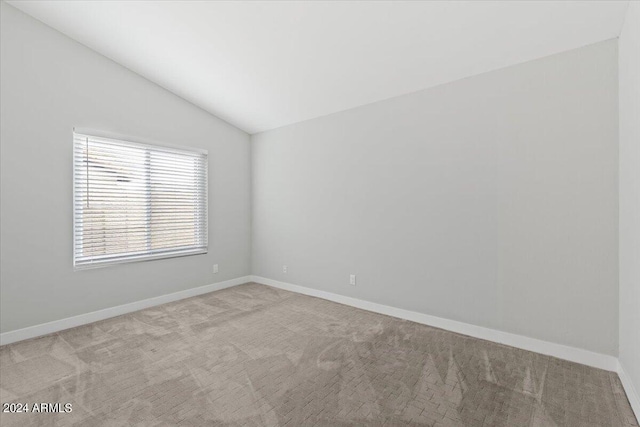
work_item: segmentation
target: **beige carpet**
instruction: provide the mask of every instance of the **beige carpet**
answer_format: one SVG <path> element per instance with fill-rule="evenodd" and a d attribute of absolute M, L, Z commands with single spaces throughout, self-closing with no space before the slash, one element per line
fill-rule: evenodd
<path fill-rule="evenodd" d="M 257 284 L 247 284 L 0 348 L 0 397 L 2 402 L 24 402 L 72 403 L 72 413 L 25 413 L 0 415 L 0 425 L 98 425 L 121 426 L 129 425 L 330 426 L 365 425 L 492 426 L 638 426 L 616 374 L 460 335 Z"/>

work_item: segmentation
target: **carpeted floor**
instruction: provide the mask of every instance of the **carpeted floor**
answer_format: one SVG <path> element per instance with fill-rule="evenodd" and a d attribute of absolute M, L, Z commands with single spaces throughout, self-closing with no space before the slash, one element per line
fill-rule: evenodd
<path fill-rule="evenodd" d="M 638 426 L 616 374 L 517 349 L 488 342 L 306 296 L 295 294 L 256 284 L 248 284 L 161 306 L 0 348 L 0 400 L 4 402 L 72 404 L 72 413 L 1 413 L 1 426 L 58 425 L 140 425 L 335 426 L 358 425 L 510 426 Z"/>

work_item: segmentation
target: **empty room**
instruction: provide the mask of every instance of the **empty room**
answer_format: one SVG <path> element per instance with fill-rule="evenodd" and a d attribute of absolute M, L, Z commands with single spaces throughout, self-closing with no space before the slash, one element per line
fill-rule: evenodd
<path fill-rule="evenodd" d="M 364 1 L 200 1 L 120 0 L 0 1 L 0 426 L 228 426 L 639 427 L 640 413 L 640 0 Z"/>

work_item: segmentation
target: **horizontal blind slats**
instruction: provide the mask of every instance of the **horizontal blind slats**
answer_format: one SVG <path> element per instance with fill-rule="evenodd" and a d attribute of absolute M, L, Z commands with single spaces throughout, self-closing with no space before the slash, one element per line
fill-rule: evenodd
<path fill-rule="evenodd" d="M 94 264 L 105 264 L 165 256 L 207 252 L 207 154 L 202 152 L 142 144 L 78 134 L 74 134 L 74 266 L 79 267 Z"/>
<path fill-rule="evenodd" d="M 142 156 L 145 156 L 150 146 L 153 150 L 152 155 L 156 157 L 162 157 L 181 160 L 180 159 L 200 158 L 207 155 L 201 152 L 183 151 L 166 152 L 160 151 L 161 147 L 159 146 L 151 146 L 147 145 L 143 146 L 128 146 L 111 143 L 101 143 L 89 137 L 94 152 L 101 151 L 119 153 L 124 152 L 130 154 L 134 154 Z M 80 149 L 84 148 L 80 144 L 86 143 L 85 138 L 76 139 L 77 144 L 74 147 L 74 149 Z"/>
<path fill-rule="evenodd" d="M 147 234 L 150 233 L 156 236 L 163 236 L 167 238 L 174 236 L 181 238 L 188 237 L 192 239 L 197 239 L 198 228 L 192 225 L 187 226 L 168 228 L 153 228 L 149 231 L 146 227 L 126 228 L 114 230 L 93 230 L 93 236 L 80 238 L 75 240 L 82 240 L 83 243 L 97 243 L 107 238 L 118 238 L 122 236 L 130 236 L 136 239 L 141 236 L 147 239 Z"/>
<path fill-rule="evenodd" d="M 102 253 L 107 254 L 115 254 L 119 252 L 123 252 L 124 249 L 130 249 L 133 247 L 140 247 L 143 252 L 150 250 L 146 248 L 145 241 L 141 240 L 134 240 L 129 243 L 114 243 L 109 247 L 110 251 L 104 250 L 102 245 L 92 244 L 87 245 L 87 250 L 93 252 L 100 254 Z M 195 247 L 200 246 L 192 239 L 188 239 L 184 238 L 180 239 L 165 239 L 159 238 L 154 246 L 162 247 L 181 246 L 191 246 Z"/>
<path fill-rule="evenodd" d="M 195 209 L 190 206 L 182 204 L 173 204 L 165 203 L 156 205 L 151 208 L 144 206 L 137 208 L 130 206 L 112 204 L 108 205 L 100 205 L 95 203 L 87 208 L 86 204 L 75 205 L 74 212 L 81 215 L 86 216 L 91 219 L 98 220 L 109 218 L 120 218 L 124 216 L 133 216 L 142 214 L 146 214 L 152 211 L 154 216 L 158 217 L 162 215 L 183 214 L 181 215 L 194 214 L 201 214 L 205 212 L 205 208 L 199 209 Z"/>
<path fill-rule="evenodd" d="M 101 260 L 107 260 L 109 259 L 114 260 L 123 259 L 127 257 L 134 257 L 139 258 L 142 256 L 148 256 L 166 253 L 179 252 L 183 253 L 188 252 L 195 252 L 202 253 L 202 251 L 206 251 L 206 247 L 180 246 L 182 247 L 169 248 L 171 249 L 161 248 L 155 249 L 151 251 L 124 251 L 108 255 L 94 255 L 90 257 L 81 257 L 80 259 L 86 262 Z"/>
<path fill-rule="evenodd" d="M 135 194 L 148 194 L 150 191 L 152 196 L 158 197 L 164 195 L 204 195 L 205 185 L 194 187 L 185 186 L 172 188 L 163 186 L 153 185 L 133 185 L 119 184 L 114 186 L 113 184 L 104 184 L 100 182 L 96 182 L 89 185 L 76 186 L 76 190 L 82 194 L 88 192 L 95 192 L 118 195 Z"/>
<path fill-rule="evenodd" d="M 193 176 L 194 171 L 202 172 L 204 168 L 194 168 L 182 170 L 177 168 L 173 170 L 164 169 L 140 163 L 139 167 L 133 166 L 129 169 L 119 168 L 108 166 L 91 161 L 87 162 L 83 161 L 75 164 L 73 171 L 85 176 L 87 164 L 88 163 L 91 169 L 91 175 L 96 179 L 110 180 L 117 176 L 120 179 L 125 178 L 132 181 L 142 179 L 149 179 L 145 171 L 150 170 L 155 171 L 151 181 L 160 182 L 178 180 L 178 182 L 204 182 L 204 177 Z"/>

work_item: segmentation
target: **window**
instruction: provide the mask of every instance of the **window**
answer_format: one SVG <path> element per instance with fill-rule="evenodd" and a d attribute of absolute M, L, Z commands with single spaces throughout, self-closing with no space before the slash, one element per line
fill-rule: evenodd
<path fill-rule="evenodd" d="M 124 262 L 207 253 L 207 153 L 201 150 L 171 148 L 100 137 L 74 132 L 74 267 L 81 268 Z"/>

